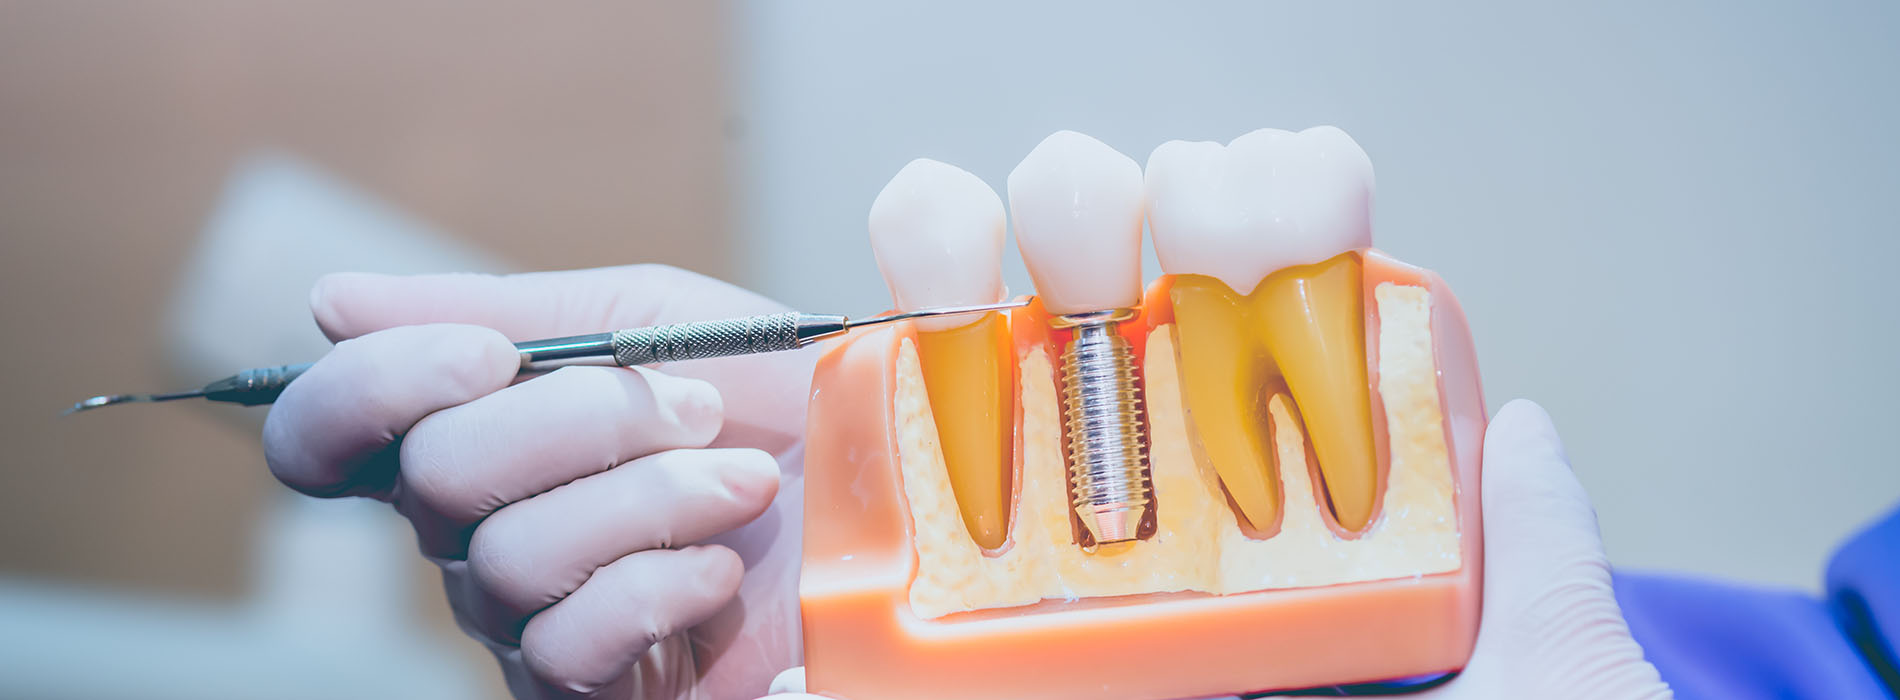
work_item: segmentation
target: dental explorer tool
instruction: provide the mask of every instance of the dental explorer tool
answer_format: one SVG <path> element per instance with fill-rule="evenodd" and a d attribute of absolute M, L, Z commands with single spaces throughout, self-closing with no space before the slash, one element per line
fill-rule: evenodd
<path fill-rule="evenodd" d="M 800 348 L 857 328 L 919 318 L 988 312 L 1020 307 L 1030 303 L 1025 299 L 993 304 L 936 308 L 851 320 L 847 316 L 793 312 L 719 320 L 689 322 L 517 343 L 521 373 L 541 372 L 568 365 L 606 365 L 626 367 L 687 360 L 775 352 Z M 273 403 L 287 386 L 311 367 L 312 363 L 246 370 L 196 389 L 174 393 L 102 395 L 77 402 L 64 415 L 122 403 L 152 403 L 194 398 L 252 406 Z"/>

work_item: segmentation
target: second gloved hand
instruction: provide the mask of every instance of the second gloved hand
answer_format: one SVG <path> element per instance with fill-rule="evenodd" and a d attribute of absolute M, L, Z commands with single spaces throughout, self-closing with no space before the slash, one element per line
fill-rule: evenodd
<path fill-rule="evenodd" d="M 339 275 L 324 279 L 313 293 L 313 314 L 338 347 L 284 392 L 265 423 L 266 455 L 274 475 L 297 490 L 317 496 L 361 495 L 388 500 L 414 525 L 423 553 L 441 566 L 458 623 L 495 652 L 517 697 L 684 698 L 750 696 L 799 658 L 795 585 L 804 411 L 814 355 L 806 352 L 704 361 L 658 370 L 575 366 L 516 383 L 518 360 L 510 341 L 784 310 L 772 302 L 724 283 L 663 266 L 634 267 L 504 277 Z"/>

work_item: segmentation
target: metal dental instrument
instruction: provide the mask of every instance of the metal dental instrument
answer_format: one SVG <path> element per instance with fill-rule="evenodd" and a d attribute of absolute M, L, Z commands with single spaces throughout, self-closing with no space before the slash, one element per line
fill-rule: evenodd
<path fill-rule="evenodd" d="M 517 343 L 522 373 L 545 371 L 568 365 L 609 365 L 626 367 L 678 361 L 792 350 L 863 327 L 919 318 L 988 312 L 1025 306 L 1028 299 L 985 305 L 944 307 L 852 320 L 844 316 L 794 312 L 720 320 L 689 322 Z M 122 403 L 153 403 L 192 398 L 254 406 L 272 403 L 288 385 L 313 365 L 309 363 L 246 370 L 190 391 L 159 394 L 127 394 L 96 396 L 74 404 L 64 415 Z"/>

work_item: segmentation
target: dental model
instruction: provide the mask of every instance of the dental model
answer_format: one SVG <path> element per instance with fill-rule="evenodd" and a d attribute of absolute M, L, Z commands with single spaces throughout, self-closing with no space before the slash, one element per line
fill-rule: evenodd
<path fill-rule="evenodd" d="M 1042 142 L 1009 176 L 1010 218 L 1039 296 L 1025 307 L 977 319 L 921 321 L 854 333 L 822 357 L 814 377 L 805 468 L 807 510 L 800 592 L 809 690 L 842 698 L 1180 698 L 1374 681 L 1461 669 L 1476 638 L 1482 565 L 1477 476 L 1485 415 L 1469 333 L 1456 299 L 1436 276 L 1371 249 L 1372 168 L 1364 152 L 1340 130 L 1322 126 L 1297 133 L 1262 129 L 1224 144 L 1169 142 L 1153 151 L 1146 168 L 1084 135 L 1061 131 Z M 1003 214 L 995 193 L 973 175 L 933 161 L 914 161 L 879 194 L 870 218 L 873 248 L 899 309 L 999 301 Z M 1142 292 L 1138 251 L 1144 210 L 1165 275 Z"/>

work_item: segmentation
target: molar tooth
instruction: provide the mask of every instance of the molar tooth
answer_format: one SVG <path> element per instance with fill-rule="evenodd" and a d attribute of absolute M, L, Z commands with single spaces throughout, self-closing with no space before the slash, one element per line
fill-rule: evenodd
<path fill-rule="evenodd" d="M 1170 141 L 1155 149 L 1148 162 L 1146 184 L 1150 219 L 1157 255 L 1165 272 L 1172 274 L 1202 274 L 1218 278 L 1239 293 L 1248 294 L 1270 273 L 1294 265 L 1317 263 L 1340 253 L 1371 246 L 1370 208 L 1374 182 L 1370 160 L 1351 138 L 1335 127 L 1322 126 L 1295 133 L 1277 129 L 1260 129 L 1235 139 L 1227 146 L 1211 142 Z"/>
<path fill-rule="evenodd" d="M 900 310 L 990 303 L 1002 300 L 1005 294 L 1001 271 L 1005 218 L 1002 201 L 984 181 L 956 166 L 921 158 L 906 165 L 876 197 L 868 217 L 873 253 Z M 983 549 L 997 549 L 1007 540 L 1009 517 L 1014 375 L 1008 324 L 1003 314 L 994 312 L 975 317 L 917 319 L 917 350 L 952 489 L 970 537 Z"/>
<path fill-rule="evenodd" d="M 1149 160 L 1146 187 L 1155 245 L 1164 271 L 1177 277 L 1171 293 L 1186 405 L 1203 449 L 1250 526 L 1271 531 L 1279 520 L 1280 495 L 1266 434 L 1266 388 L 1280 372 L 1304 415 L 1336 519 L 1346 530 L 1359 531 L 1369 522 L 1378 487 L 1370 418 L 1358 262 L 1348 252 L 1371 245 L 1370 214 L 1373 180 L 1369 159 L 1351 138 L 1334 127 L 1318 127 L 1297 133 L 1265 128 L 1239 137 L 1225 147 L 1209 142 L 1168 142 L 1156 149 Z"/>

